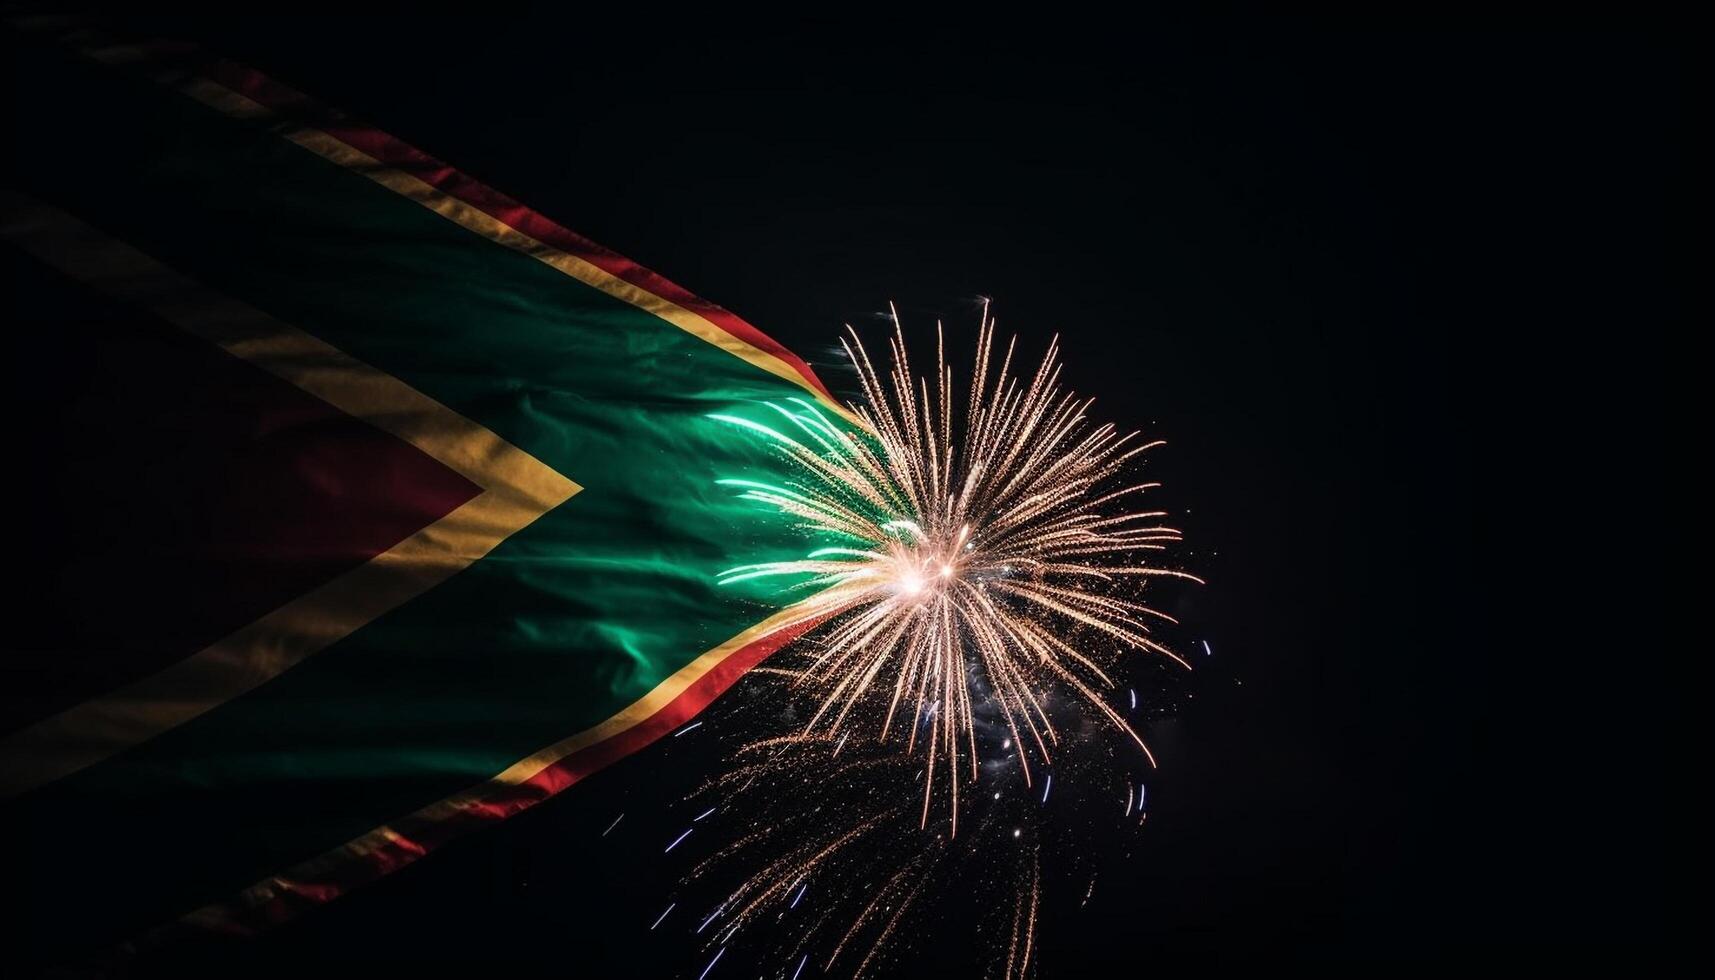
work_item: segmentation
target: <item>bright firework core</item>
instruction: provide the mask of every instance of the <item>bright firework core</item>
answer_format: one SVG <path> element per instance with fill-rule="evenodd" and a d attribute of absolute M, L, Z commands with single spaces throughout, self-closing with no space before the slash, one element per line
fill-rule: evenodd
<path fill-rule="evenodd" d="M 963 569 L 970 531 L 968 526 L 961 526 L 950 542 L 937 542 L 925 539 L 911 545 L 897 543 L 890 545 L 888 560 L 892 565 L 895 590 L 903 600 L 919 602 L 941 596 L 944 591 L 954 586 Z M 922 533 L 912 525 L 912 530 Z"/>

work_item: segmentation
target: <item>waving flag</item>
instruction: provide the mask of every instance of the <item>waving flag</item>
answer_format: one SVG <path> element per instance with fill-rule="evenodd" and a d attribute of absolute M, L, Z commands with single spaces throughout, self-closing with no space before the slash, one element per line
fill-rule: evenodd
<path fill-rule="evenodd" d="M 31 535 L 46 568 L 23 586 L 36 621 L 5 665 L 0 763 L 10 877 L 25 890 L 44 950 L 174 928 L 256 931 L 410 863 L 459 835 L 506 818 L 681 726 L 790 634 L 767 632 L 772 608 L 757 594 L 713 584 L 724 567 L 788 556 L 795 534 L 760 526 L 716 479 L 775 466 L 757 443 L 708 418 L 774 400 L 850 424 L 808 366 L 747 323 L 393 138 L 325 109 L 254 71 L 177 46 L 124 44 L 85 33 L 50 40 L 28 33 L 9 40 L 13 88 L 53 94 L 17 104 L 0 217 L 17 365 L 55 392 L 31 437 L 58 446 L 59 470 L 35 474 Z"/>

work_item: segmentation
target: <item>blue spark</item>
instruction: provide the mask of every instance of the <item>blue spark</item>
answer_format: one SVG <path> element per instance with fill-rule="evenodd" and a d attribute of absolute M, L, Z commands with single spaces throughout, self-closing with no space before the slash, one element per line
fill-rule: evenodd
<path fill-rule="evenodd" d="M 709 964 L 699 976 L 698 980 L 704 980 L 715 964 L 724 953 L 725 947 L 723 946 L 715 955 Z"/>

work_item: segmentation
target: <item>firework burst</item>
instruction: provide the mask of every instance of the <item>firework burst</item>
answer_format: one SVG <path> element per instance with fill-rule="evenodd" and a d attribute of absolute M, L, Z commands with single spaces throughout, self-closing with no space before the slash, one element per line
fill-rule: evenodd
<path fill-rule="evenodd" d="M 1119 735 L 1153 766 L 1154 760 L 1140 735 L 1109 701 L 1118 662 L 1130 652 L 1188 664 L 1152 634 L 1172 617 L 1144 601 L 1150 581 L 1198 578 L 1152 560 L 1182 537 L 1140 498 L 1157 483 L 1126 480 L 1138 456 L 1159 445 L 1086 418 L 1092 403 L 1063 389 L 1057 340 L 1029 376 L 1013 372 L 1015 343 L 997 351 L 994 325 L 984 304 L 974 366 L 961 411 L 938 325 L 934 379 L 914 376 L 896 311 L 887 372 L 878 370 L 853 330 L 844 344 L 862 387 L 861 432 L 837 425 L 807 400 L 772 405 L 768 424 L 728 413 L 711 417 L 756 435 L 791 461 L 798 478 L 774 485 L 736 478 L 720 482 L 798 522 L 817 546 L 801 559 L 739 566 L 720 575 L 723 584 L 774 580 L 796 597 L 776 622 L 779 630 L 812 628 L 766 668 L 796 700 L 807 699 L 807 721 L 741 746 L 738 765 L 708 787 L 732 802 L 762 782 L 780 794 L 739 838 L 692 873 L 695 878 L 737 855 L 768 851 L 702 925 L 722 919 L 720 949 L 747 922 L 780 905 L 795 910 L 811 880 L 836 883 L 851 915 L 830 933 L 829 970 L 853 943 L 865 951 L 854 973 L 866 972 L 924 890 L 1005 837 L 1026 845 L 1007 885 L 1013 891 L 1004 976 L 1023 976 L 1030 965 L 1042 881 L 1037 845 L 996 824 L 991 806 L 969 842 L 960 837 L 961 793 L 968 812 L 995 740 L 1026 788 L 1048 799 L 1048 766 L 1064 742 L 1055 719 L 1091 720 Z"/>
<path fill-rule="evenodd" d="M 926 826 L 939 788 L 944 789 L 952 834 L 957 834 L 960 784 L 977 779 L 980 765 L 972 706 L 977 691 L 992 702 L 1018 745 L 1022 779 L 1032 785 L 1030 746 L 1041 764 L 1049 761 L 1059 736 L 1043 703 L 1048 692 L 1063 686 L 1155 760 L 1141 737 L 1097 689 L 1111 689 L 1110 663 L 1125 650 L 1156 654 L 1190 665 L 1151 635 L 1151 623 L 1175 620 L 1141 600 L 1139 582 L 1157 576 L 1201 580 L 1139 559 L 1181 540 L 1180 531 L 1161 523 L 1166 513 L 1132 506 L 1155 483 L 1122 481 L 1130 461 L 1159 444 L 1086 420 L 1092 402 L 1062 389 L 1057 339 L 1028 380 L 1011 374 L 1015 342 L 1009 341 L 996 369 L 993 325 L 985 304 L 961 429 L 955 429 L 954 380 L 938 330 L 934 384 L 914 377 L 896 312 L 890 372 L 878 372 L 853 330 L 844 347 L 858 371 L 865 401 L 853 409 L 871 431 L 849 435 L 807 402 L 772 406 L 782 423 L 773 427 L 727 414 L 714 417 L 759 433 L 797 465 L 804 478 L 782 487 L 729 479 L 746 496 L 800 520 L 811 535 L 843 542 L 817 549 L 803 559 L 742 566 L 724 572 L 722 583 L 786 576 L 809 595 L 794 604 L 782 628 L 823 620 L 813 657 L 797 671 L 796 683 L 814 692 L 819 704 L 797 738 L 840 739 L 856 721 L 883 743 L 903 728 L 904 751 L 927 755 L 920 824 Z"/>

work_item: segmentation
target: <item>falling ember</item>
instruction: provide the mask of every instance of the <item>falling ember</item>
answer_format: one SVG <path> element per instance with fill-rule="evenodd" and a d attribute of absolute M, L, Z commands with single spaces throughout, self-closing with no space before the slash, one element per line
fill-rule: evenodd
<path fill-rule="evenodd" d="M 698 980 L 704 980 L 725 952 L 725 948 L 723 945 L 716 953 L 714 957 L 699 976 Z"/>
<path fill-rule="evenodd" d="M 1030 745 L 1039 766 L 1049 761 L 1058 736 L 1044 703 L 1050 692 L 1062 687 L 1155 762 L 1142 738 L 1100 692 L 1115 687 L 1108 670 L 1123 650 L 1157 654 L 1191 665 L 1153 637 L 1151 624 L 1176 620 L 1140 600 L 1141 584 L 1156 577 L 1201 580 L 1183 571 L 1144 563 L 1141 556 L 1182 540 L 1179 530 L 1162 524 L 1165 513 L 1132 503 L 1157 483 L 1122 481 L 1131 462 L 1159 444 L 1085 419 L 1092 402 L 1062 390 L 1057 340 L 1028 381 L 1011 373 L 1015 347 L 1010 341 L 995 366 L 994 328 L 985 305 L 965 410 L 955 410 L 954 379 L 938 337 L 934 382 L 913 377 L 896 313 L 891 372 L 880 373 L 854 333 L 844 345 L 859 374 L 865 401 L 853 408 L 871 433 L 851 435 L 803 399 L 767 406 L 779 417 L 772 426 L 724 413 L 711 417 L 756 433 L 797 465 L 801 478 L 782 486 L 734 478 L 720 482 L 801 522 L 813 536 L 842 542 L 811 551 L 804 559 L 739 566 L 721 574 L 723 585 L 778 576 L 808 594 L 791 606 L 779 629 L 826 621 L 813 639 L 818 651 L 798 672 L 796 684 L 813 691 L 818 703 L 800 735 L 805 738 L 844 737 L 855 722 L 883 743 L 903 731 L 904 751 L 928 756 L 919 826 L 927 826 L 938 791 L 945 796 L 951 833 L 957 834 L 961 786 L 977 779 L 980 768 L 972 697 L 987 697 L 1019 746 L 1020 777 L 1032 785 Z"/>

